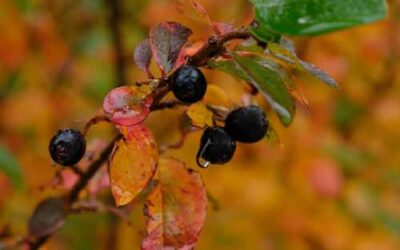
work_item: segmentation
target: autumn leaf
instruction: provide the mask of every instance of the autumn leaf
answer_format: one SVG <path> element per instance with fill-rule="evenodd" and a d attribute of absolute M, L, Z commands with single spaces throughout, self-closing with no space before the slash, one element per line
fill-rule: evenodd
<path fill-rule="evenodd" d="M 219 87 L 215 85 L 209 84 L 207 87 L 207 91 L 204 97 L 203 98 L 203 103 L 207 104 L 208 105 L 217 106 L 230 107 L 231 105 L 228 97 L 226 94 L 226 92 Z"/>
<path fill-rule="evenodd" d="M 206 126 L 210 126 L 210 128 L 213 124 L 213 113 L 209 110 L 207 108 L 204 103 L 198 102 L 193 104 L 188 108 L 188 109 L 186 113 L 191 120 L 193 125 L 198 127 L 203 128 Z"/>
<path fill-rule="evenodd" d="M 163 249 L 192 249 L 197 241 L 206 216 L 207 204 L 207 196 L 203 181 L 198 173 L 185 167 L 183 163 L 173 159 L 164 158 L 159 160 L 158 177 L 159 181 L 157 185 L 149 195 L 145 205 L 145 213 L 148 217 L 146 225 L 147 235 L 142 244 L 142 250 Z"/>
<path fill-rule="evenodd" d="M 105 98 L 103 104 L 103 109 L 106 114 L 110 117 L 111 121 L 117 125 L 128 126 L 132 126 L 143 122 L 150 112 L 150 108 L 153 101 L 151 95 L 150 96 L 151 90 L 148 86 L 121 86 L 110 91 Z"/>
<path fill-rule="evenodd" d="M 154 138 L 150 130 L 141 125 L 140 125 L 124 129 L 120 128 L 123 132 L 125 140 L 120 140 L 117 144 L 111 159 L 109 171 L 112 194 L 118 207 L 126 204 L 133 200 L 147 185 L 154 175 L 156 170 L 158 155 L 158 149 Z"/>
<path fill-rule="evenodd" d="M 151 61 L 152 55 L 151 47 L 149 39 L 146 39 L 139 43 L 134 52 L 134 60 L 136 64 L 139 68 L 147 73 L 149 73 L 149 66 Z"/>
<path fill-rule="evenodd" d="M 174 67 L 180 53 L 181 49 L 186 42 L 188 38 L 192 33 L 190 29 L 178 23 L 172 22 L 166 22 L 153 26 L 150 31 L 150 39 L 153 56 L 163 74 L 170 72 Z"/>

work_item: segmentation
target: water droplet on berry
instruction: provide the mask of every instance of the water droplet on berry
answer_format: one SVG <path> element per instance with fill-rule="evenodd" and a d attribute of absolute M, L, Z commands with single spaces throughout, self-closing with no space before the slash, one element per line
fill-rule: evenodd
<path fill-rule="evenodd" d="M 199 167 L 206 168 L 210 165 L 210 162 L 203 158 L 204 153 L 205 153 L 207 148 L 210 144 L 211 142 L 209 138 L 199 151 L 196 157 L 196 161 Z"/>

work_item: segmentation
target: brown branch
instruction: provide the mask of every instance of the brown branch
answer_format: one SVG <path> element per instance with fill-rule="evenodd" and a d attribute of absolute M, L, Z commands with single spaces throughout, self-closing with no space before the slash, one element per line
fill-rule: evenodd
<path fill-rule="evenodd" d="M 247 39 L 251 36 L 249 32 L 245 30 L 238 30 L 220 36 L 218 37 L 214 36 L 210 37 L 207 43 L 194 55 L 188 59 L 188 64 L 196 66 L 202 66 L 206 65 L 207 61 L 212 58 L 217 56 L 223 52 L 225 43 L 232 40 L 239 39 Z"/>
<path fill-rule="evenodd" d="M 68 197 L 68 202 L 71 203 L 75 202 L 77 199 L 79 194 L 88 183 L 89 181 L 107 160 L 113 149 L 116 141 L 122 138 L 122 134 L 118 134 L 110 144 L 103 150 L 98 159 L 91 164 L 87 170 L 81 177 L 76 184 L 72 188 Z"/>

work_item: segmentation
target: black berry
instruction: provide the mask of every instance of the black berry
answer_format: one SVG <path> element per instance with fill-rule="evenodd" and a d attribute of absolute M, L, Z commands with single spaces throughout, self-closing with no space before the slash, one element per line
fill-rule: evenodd
<path fill-rule="evenodd" d="M 254 105 L 250 106 L 242 107 L 230 112 L 225 121 L 225 129 L 228 134 L 235 140 L 239 142 L 251 143 L 256 142 L 262 139 L 266 134 L 268 127 L 268 121 L 265 114 L 262 109 Z"/>
<path fill-rule="evenodd" d="M 54 135 L 49 144 L 49 151 L 52 159 L 57 163 L 64 166 L 71 166 L 79 162 L 85 153 L 86 147 L 86 143 L 84 138 L 80 131 L 73 129 L 63 129 L 65 130 L 60 130 Z"/>
<path fill-rule="evenodd" d="M 217 127 L 207 128 L 204 132 L 201 138 L 200 147 L 197 156 L 197 161 L 200 167 L 208 167 L 199 161 L 203 159 L 204 161 L 214 164 L 222 164 L 226 163 L 231 160 L 234 154 L 236 148 L 236 144 L 234 140 L 227 134 L 223 128 Z"/>
<path fill-rule="evenodd" d="M 206 80 L 202 72 L 198 68 L 186 65 L 179 67 L 171 76 L 172 91 L 177 99 L 185 103 L 193 103 L 201 100 L 206 92 L 207 86 Z"/>

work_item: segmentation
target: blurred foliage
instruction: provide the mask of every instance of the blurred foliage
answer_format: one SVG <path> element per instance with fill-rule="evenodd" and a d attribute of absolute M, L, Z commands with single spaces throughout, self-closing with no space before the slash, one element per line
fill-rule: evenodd
<path fill-rule="evenodd" d="M 291 127 L 283 128 L 271 110 L 267 110 L 279 139 L 279 143 L 270 143 L 266 140 L 255 145 L 239 145 L 234 160 L 227 165 L 200 171 L 209 192 L 219 205 L 219 211 L 210 207 L 197 249 L 263 249 L 330 250 L 343 249 L 366 250 L 372 249 L 395 250 L 400 246 L 400 130 L 400 59 L 400 0 L 393 0 L 389 2 L 390 18 L 378 23 L 318 37 L 296 39 L 298 55 L 325 70 L 339 82 L 341 90 L 334 90 L 300 72 L 296 80 L 297 91 L 308 101 L 300 105 Z M 49 139 L 58 128 L 69 127 L 82 128 L 85 122 L 99 111 L 103 98 L 111 88 L 120 84 L 114 70 L 114 52 L 109 23 L 110 10 L 106 1 L 94 0 L 73 1 L 29 0 L 1 0 L 0 5 L 0 28 L 2 35 L 0 42 L 0 139 L 4 148 L 21 168 L 24 190 L 17 190 L 5 172 L 0 172 L 0 228 L 11 223 L 13 233 L 20 235 L 26 231 L 29 217 L 38 201 L 60 190 L 49 187 L 57 168 L 52 165 L 47 148 Z M 67 219 L 64 226 L 49 243 L 48 249 L 130 249 L 139 246 L 145 232 L 141 206 L 136 206 L 131 213 L 131 227 L 107 214 L 81 214 Z M 176 21 L 194 29 L 192 40 L 206 39 L 210 33 L 205 24 L 188 19 L 176 10 L 174 0 L 124 1 L 120 18 L 127 84 L 147 77 L 133 65 L 132 53 L 135 46 L 146 36 L 151 25 L 164 21 Z M 250 3 L 244 0 L 201 0 L 213 20 L 242 24 L 251 22 L 252 12 Z M 173 143 L 179 140 L 179 109 L 152 113 L 146 122 L 154 133 L 159 144 Z M 223 89 L 233 104 L 239 104 L 244 87 L 233 78 L 221 72 L 205 70 L 209 82 Z M 195 157 L 199 144 L 200 132 L 189 135 L 182 148 L 164 153 L 185 161 L 188 166 L 195 167 Z M 113 131 L 110 125 L 102 124 L 89 133 L 89 141 L 109 141 Z M 267 104 L 260 97 L 258 102 L 267 109 Z"/>

